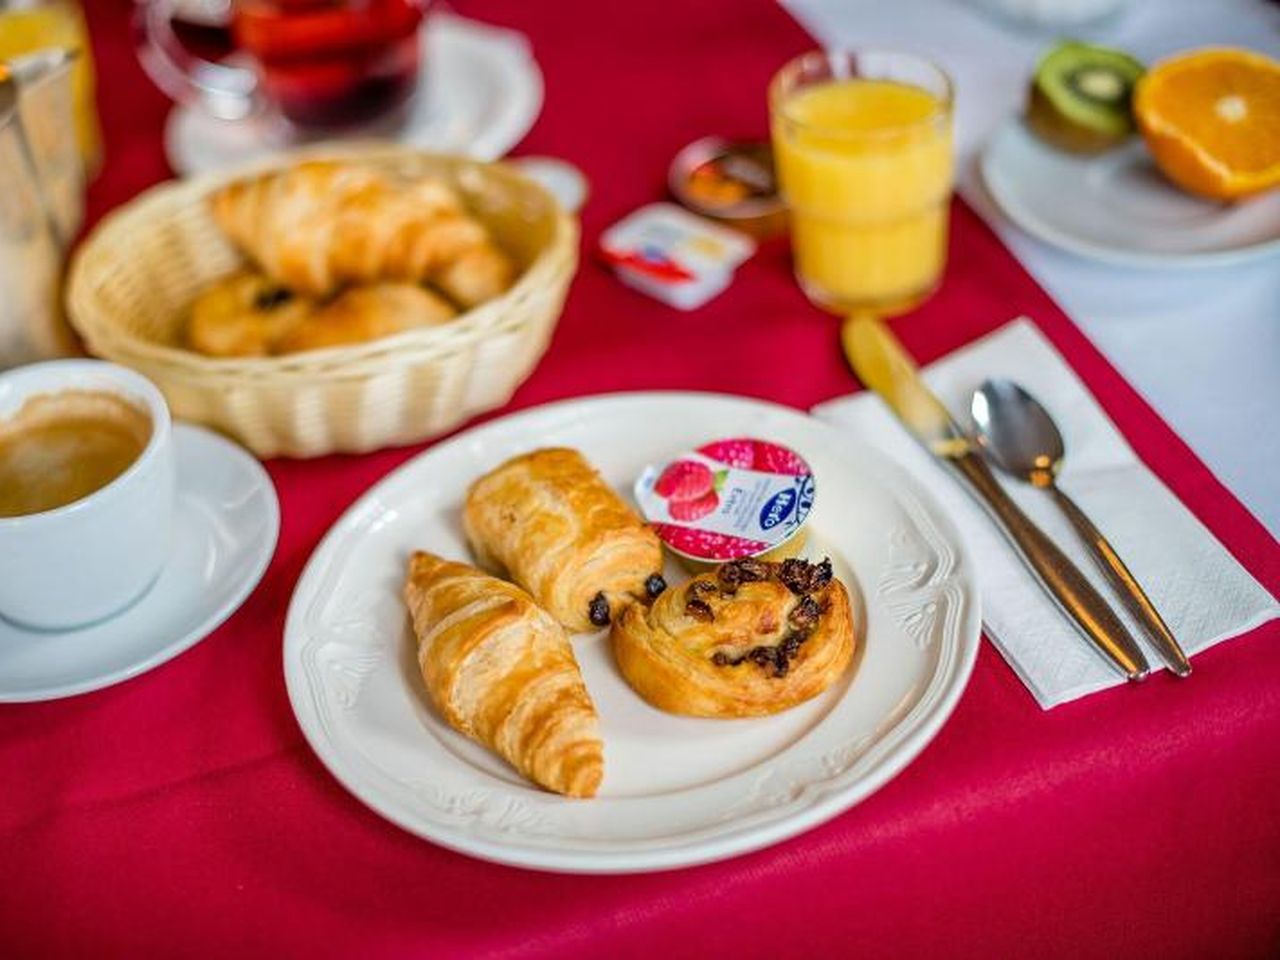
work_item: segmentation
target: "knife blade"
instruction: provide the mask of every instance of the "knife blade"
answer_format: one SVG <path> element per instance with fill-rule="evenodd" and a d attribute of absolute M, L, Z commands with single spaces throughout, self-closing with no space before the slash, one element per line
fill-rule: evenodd
<path fill-rule="evenodd" d="M 1141 680 L 1149 674 L 1149 664 L 1133 636 L 1080 571 L 1020 509 L 991 473 L 979 451 L 941 402 L 924 383 L 911 357 L 881 319 L 861 315 L 848 318 L 841 333 L 845 356 L 863 384 L 881 396 L 900 421 L 932 453 L 951 467 L 999 526 L 1044 589 L 1099 653 L 1130 680 Z"/>

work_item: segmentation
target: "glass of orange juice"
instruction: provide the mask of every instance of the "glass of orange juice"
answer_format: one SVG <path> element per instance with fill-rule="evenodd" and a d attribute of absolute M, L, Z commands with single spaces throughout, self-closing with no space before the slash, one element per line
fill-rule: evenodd
<path fill-rule="evenodd" d="M 929 296 L 939 283 L 946 258 L 948 210 L 953 178 L 952 133 L 952 86 L 947 74 L 929 61 L 907 54 L 876 50 L 813 51 L 788 62 L 773 79 L 769 93 L 773 145 L 780 187 L 790 209 L 793 254 L 797 278 L 806 295 L 820 307 L 842 314 L 863 311 L 888 314 L 905 312 Z"/>

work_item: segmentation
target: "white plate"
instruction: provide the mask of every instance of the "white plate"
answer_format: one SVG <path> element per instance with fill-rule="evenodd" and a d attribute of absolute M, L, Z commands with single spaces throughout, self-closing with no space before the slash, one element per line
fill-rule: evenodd
<path fill-rule="evenodd" d="M 173 18 L 186 23 L 212 28 L 229 27 L 231 18 L 231 0 L 173 0 Z"/>
<path fill-rule="evenodd" d="M 377 136 L 439 152 L 465 154 L 484 161 L 501 157 L 528 132 L 542 108 L 543 78 L 522 34 L 435 12 L 426 18 L 422 32 L 424 72 L 422 89 L 410 104 L 408 119 L 397 130 L 361 129 L 360 137 Z M 262 117 L 236 121 L 221 121 L 196 105 L 178 104 L 171 110 L 165 129 L 165 152 L 174 171 L 187 175 L 243 164 L 301 144 L 283 125 Z"/>
<path fill-rule="evenodd" d="M 289 696 L 302 730 L 324 763 L 351 792 L 390 821 L 439 844 L 485 859 L 548 870 L 607 873 L 662 869 L 717 860 L 774 843 L 827 820 L 879 788 L 917 755 L 946 720 L 967 682 L 979 641 L 980 615 L 971 562 L 954 529 L 909 476 L 855 439 L 786 407 L 715 394 L 635 393 L 568 401 L 523 412 L 473 429 L 416 457 L 371 489 L 337 523 L 312 556 L 296 588 L 285 627 L 284 666 Z M 571 800 L 535 789 L 491 753 L 448 728 L 430 707 L 416 667 L 415 647 L 399 592 L 408 555 L 419 546 L 456 559 L 468 557 L 458 516 L 465 489 L 476 476 L 516 453 L 547 444 L 580 448 L 617 490 L 628 491 L 642 466 L 717 437 L 745 434 L 777 440 L 799 451 L 815 469 L 817 501 L 810 521 L 814 555 L 829 553 L 860 607 L 867 640 L 856 671 L 815 700 L 775 717 L 728 721 L 676 717 L 651 708 L 628 687 L 614 667 L 603 633 L 577 636 L 574 647 L 601 720 L 607 769 L 600 797 Z"/>
<path fill-rule="evenodd" d="M 1096 156 L 1076 156 L 1042 144 L 1018 119 L 1009 119 L 990 140 L 980 160 L 983 177 L 992 197 L 1010 219 L 1041 240 L 1083 256 L 1128 266 L 1167 267 L 1215 266 L 1242 262 L 1280 252 L 1280 190 L 1241 203 L 1230 205 L 1192 197 L 1171 185 L 1159 173 L 1140 139 Z"/>
<path fill-rule="evenodd" d="M 279 525 L 278 503 L 271 481 L 259 463 L 240 447 L 204 428 L 175 423 L 173 435 L 177 467 L 176 520 L 171 558 L 152 587 L 132 606 L 108 620 L 76 630 L 45 632 L 22 628 L 0 618 L 0 702 L 48 700 L 101 688 L 144 673 L 193 646 L 236 610 L 259 581 L 275 549 Z"/>

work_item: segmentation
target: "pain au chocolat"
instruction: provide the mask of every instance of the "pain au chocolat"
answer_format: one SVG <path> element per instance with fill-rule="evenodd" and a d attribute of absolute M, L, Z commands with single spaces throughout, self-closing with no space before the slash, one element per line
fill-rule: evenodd
<path fill-rule="evenodd" d="M 570 631 L 583 632 L 607 626 L 629 602 L 650 600 L 664 589 L 662 549 L 658 537 L 576 449 L 550 447 L 517 456 L 477 480 L 469 490 L 464 507 L 464 528 L 480 565 L 505 572 Z"/>

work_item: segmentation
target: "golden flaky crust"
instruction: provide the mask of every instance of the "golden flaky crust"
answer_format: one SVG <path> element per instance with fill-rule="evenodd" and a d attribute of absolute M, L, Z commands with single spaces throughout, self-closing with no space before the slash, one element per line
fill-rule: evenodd
<path fill-rule="evenodd" d="M 629 606 L 612 629 L 611 639 L 616 660 L 626 681 L 655 707 L 677 714 L 727 718 L 778 713 L 817 695 L 837 680 L 850 664 L 856 641 L 850 602 L 844 586 L 831 576 L 829 564 L 808 564 L 798 559 L 772 563 L 747 559 L 701 575 L 662 594 L 651 607 Z"/>
<path fill-rule="evenodd" d="M 378 283 L 346 290 L 303 322 L 294 326 L 276 341 L 274 353 L 289 353 L 365 342 L 408 330 L 447 323 L 456 316 L 456 310 L 444 299 L 417 285 L 405 283 Z"/>
<path fill-rule="evenodd" d="M 326 304 L 294 295 L 259 273 L 240 271 L 212 284 L 193 302 L 187 332 L 188 346 L 209 356 L 232 357 L 277 355 L 365 342 L 410 329 L 440 325 L 453 319 L 458 311 L 440 296 L 414 284 L 388 282 L 348 288 Z"/>
<path fill-rule="evenodd" d="M 318 308 L 318 303 L 307 298 L 294 296 L 261 274 L 248 271 L 238 271 L 211 284 L 192 303 L 187 329 L 187 343 L 193 349 L 208 356 L 225 357 L 264 356 L 275 352 L 277 342 L 310 317 Z"/>
<path fill-rule="evenodd" d="M 570 631 L 591 631 L 605 625 L 633 600 L 648 600 L 649 587 L 660 583 L 663 560 L 659 538 L 607 484 L 577 450 L 550 447 L 513 458 L 473 483 L 464 506 L 464 527 L 480 564 L 505 571 Z"/>
<path fill-rule="evenodd" d="M 454 190 L 434 177 L 399 178 L 367 166 L 325 161 L 313 161 L 229 184 L 213 194 L 210 203 L 215 220 L 227 236 L 262 267 L 269 277 L 299 293 L 325 297 L 342 285 L 387 280 L 433 283 L 462 307 L 470 307 L 505 292 L 515 277 L 512 262 L 493 242 L 484 225 L 468 214 Z"/>
<path fill-rule="evenodd" d="M 598 719 L 565 631 L 517 587 L 465 564 L 447 561 L 423 551 L 411 556 L 404 592 L 418 642 L 418 660 L 427 691 L 449 725 L 498 753 L 525 776 L 549 790 L 575 797 L 594 797 L 603 777 L 603 747 L 598 732 Z"/>

